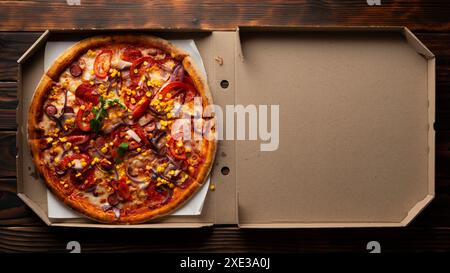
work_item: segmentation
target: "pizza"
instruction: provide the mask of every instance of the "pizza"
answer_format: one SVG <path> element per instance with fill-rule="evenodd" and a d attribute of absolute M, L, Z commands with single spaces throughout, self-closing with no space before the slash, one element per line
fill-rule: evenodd
<path fill-rule="evenodd" d="M 78 212 L 94 220 L 106 223 L 127 224 L 140 223 L 168 214 L 181 206 L 204 184 L 212 165 L 216 149 L 214 117 L 205 110 L 212 105 L 212 98 L 206 81 L 195 65 L 189 54 L 160 38 L 146 35 L 114 35 L 91 37 L 78 42 L 61 55 L 43 75 L 33 95 L 28 114 L 28 140 L 34 164 L 47 186 L 63 202 Z"/>

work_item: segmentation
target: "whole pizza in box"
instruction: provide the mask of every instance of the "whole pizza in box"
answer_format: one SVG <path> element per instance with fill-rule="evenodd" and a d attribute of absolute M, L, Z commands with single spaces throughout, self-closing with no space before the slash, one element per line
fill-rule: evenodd
<path fill-rule="evenodd" d="M 205 181 L 212 165 L 216 148 L 214 137 L 214 117 L 205 114 L 205 108 L 213 102 L 205 80 L 198 71 L 189 55 L 165 40 L 147 35 L 118 35 L 93 37 L 80 41 L 59 57 L 43 76 L 35 91 L 29 111 L 28 126 L 28 139 L 35 165 L 46 184 L 65 204 L 94 220 L 110 223 L 140 223 L 169 213 L 179 207 L 197 191 Z"/>

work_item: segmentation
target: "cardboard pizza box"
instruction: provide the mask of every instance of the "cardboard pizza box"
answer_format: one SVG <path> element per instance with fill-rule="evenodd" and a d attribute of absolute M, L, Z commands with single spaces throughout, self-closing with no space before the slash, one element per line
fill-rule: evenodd
<path fill-rule="evenodd" d="M 118 33 L 111 30 L 70 30 L 46 31 L 19 60 L 17 159 L 18 196 L 50 226 L 117 228 L 171 228 L 198 227 L 224 224 L 242 228 L 365 227 L 406 226 L 434 197 L 435 136 L 433 126 L 435 118 L 435 56 L 405 27 L 246 27 L 230 31 L 188 30 L 123 30 L 123 32 L 148 33 L 168 39 L 194 39 L 203 60 L 214 101 L 226 113 L 227 106 L 232 110 L 241 106 L 245 113 L 239 122 L 239 115 L 222 118 L 221 128 L 225 140 L 220 140 L 210 181 L 217 187 L 207 194 L 201 215 L 189 216 L 169 216 L 139 225 L 112 225 L 100 224 L 83 218 L 56 221 L 48 217 L 46 187 L 35 174 L 26 140 L 26 116 L 32 94 L 43 72 L 43 53 L 47 41 L 77 40 L 97 34 Z M 244 124 L 246 129 L 244 134 L 237 129 Z M 250 128 L 257 128 L 257 134 L 251 132 Z M 249 118 L 256 113 L 256 119 Z"/>

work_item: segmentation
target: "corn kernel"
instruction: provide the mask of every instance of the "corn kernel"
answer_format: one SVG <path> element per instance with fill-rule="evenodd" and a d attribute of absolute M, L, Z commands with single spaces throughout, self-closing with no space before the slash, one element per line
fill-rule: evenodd
<path fill-rule="evenodd" d="M 215 185 L 213 184 L 210 185 L 210 190 L 213 191 L 215 190 Z"/>
<path fill-rule="evenodd" d="M 135 149 L 138 151 L 136 152 L 139 152 L 143 149 L 140 148 Z"/>
<path fill-rule="evenodd" d="M 135 68 L 133 72 L 136 74 L 138 73 L 138 69 Z"/>
<path fill-rule="evenodd" d="M 92 68 L 90 71 L 91 76 L 92 75 L 96 74 L 95 73 L 95 72 Z"/>
<path fill-rule="evenodd" d="M 94 57 L 96 55 L 95 51 L 94 51 L 90 49 L 89 49 L 87 53 L 87 56 L 92 57 Z"/>
<path fill-rule="evenodd" d="M 70 186 L 68 184 L 64 184 L 64 188 L 68 188 Z"/>
<path fill-rule="evenodd" d="M 80 108 L 80 110 L 85 110 L 85 105 L 82 105 L 78 108 Z"/>
<path fill-rule="evenodd" d="M 101 150 L 102 153 L 105 153 L 109 150 L 105 147 L 102 147 Z"/>

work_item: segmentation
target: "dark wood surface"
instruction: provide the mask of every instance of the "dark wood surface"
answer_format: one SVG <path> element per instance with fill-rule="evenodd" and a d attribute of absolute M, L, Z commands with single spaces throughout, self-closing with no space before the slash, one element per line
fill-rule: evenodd
<path fill-rule="evenodd" d="M 409 0 L 393 1 L 381 0 L 381 6 L 370 6 L 363 0 L 247 1 L 135 1 L 91 1 L 81 0 L 81 6 L 68 6 L 66 1 L 0 1 L 0 214 L 0 251 L 66 251 L 66 243 L 75 239 L 81 243 L 82 251 L 109 251 L 198 252 L 202 251 L 213 252 L 223 251 L 242 252 L 252 251 L 267 252 L 336 252 L 347 251 L 366 252 L 366 243 L 372 240 L 380 241 L 383 252 L 450 251 L 450 20 L 450 3 L 446 0 Z M 240 25 L 395 25 L 408 26 L 437 56 L 436 158 L 436 198 L 407 228 L 349 229 L 260 230 L 239 230 L 224 226 L 194 230 L 104 230 L 64 228 L 49 228 L 16 197 L 15 135 L 17 128 L 15 121 L 17 100 L 17 59 L 46 28 L 190 28 L 231 29 Z"/>

